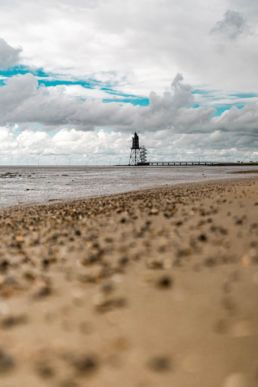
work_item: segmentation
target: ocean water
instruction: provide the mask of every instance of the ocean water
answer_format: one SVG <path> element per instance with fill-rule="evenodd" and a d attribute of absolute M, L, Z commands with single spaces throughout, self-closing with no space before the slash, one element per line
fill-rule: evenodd
<path fill-rule="evenodd" d="M 205 166 L 183 167 L 86 167 L 82 166 L 42 167 L 20 167 L 0 167 L 0 207 L 5 207 L 23 204 L 47 202 L 57 200 L 83 198 L 125 192 L 139 189 L 190 182 L 239 177 L 244 178 L 252 175 L 240 174 L 231 174 L 231 172 L 246 170 L 257 170 L 257 167 L 209 167 Z"/>

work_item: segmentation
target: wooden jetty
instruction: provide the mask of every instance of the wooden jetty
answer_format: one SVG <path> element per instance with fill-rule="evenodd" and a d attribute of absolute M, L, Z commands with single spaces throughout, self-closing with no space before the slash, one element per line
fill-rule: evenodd
<path fill-rule="evenodd" d="M 137 163 L 136 166 L 153 166 L 157 167 L 180 166 L 232 166 L 258 166 L 258 162 L 224 162 L 204 161 L 149 161 L 151 162 L 141 163 Z"/>

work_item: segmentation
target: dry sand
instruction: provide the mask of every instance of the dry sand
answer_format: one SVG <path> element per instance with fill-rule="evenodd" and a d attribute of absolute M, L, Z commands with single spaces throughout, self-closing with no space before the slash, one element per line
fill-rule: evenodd
<path fill-rule="evenodd" d="M 79 386 L 108 387 L 258 387 L 258 181 L 253 179 L 239 181 L 195 184 L 157 189 L 73 202 L 8 209 L 0 211 L 0 387 L 38 387 L 42 386 L 75 387 Z"/>

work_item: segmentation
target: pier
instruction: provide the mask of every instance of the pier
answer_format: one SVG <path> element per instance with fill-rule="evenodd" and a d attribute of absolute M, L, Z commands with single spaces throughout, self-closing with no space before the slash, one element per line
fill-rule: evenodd
<path fill-rule="evenodd" d="M 151 162 L 143 163 L 138 163 L 137 166 L 155 166 L 159 167 L 172 166 L 258 166 L 258 162 L 223 162 L 203 161 L 153 161 L 149 161 Z"/>
<path fill-rule="evenodd" d="M 258 161 L 241 162 L 243 161 L 232 162 L 204 161 L 147 161 L 147 150 L 145 146 L 140 146 L 139 135 L 135 132 L 132 138 L 132 144 L 130 152 L 129 166 L 140 166 L 163 167 L 198 166 L 218 166 L 216 167 L 223 166 L 221 167 L 230 166 L 258 166 Z"/>

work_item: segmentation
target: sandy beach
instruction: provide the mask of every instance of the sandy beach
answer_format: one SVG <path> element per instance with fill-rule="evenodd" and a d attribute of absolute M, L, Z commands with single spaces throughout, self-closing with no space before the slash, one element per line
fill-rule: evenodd
<path fill-rule="evenodd" d="M 258 180 L 253 178 L 221 182 L 199 183 L 141 191 L 91 199 L 2 209 L 0 216 L 0 387 L 39 387 L 43 386 L 74 387 L 258 387 Z"/>

